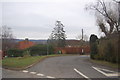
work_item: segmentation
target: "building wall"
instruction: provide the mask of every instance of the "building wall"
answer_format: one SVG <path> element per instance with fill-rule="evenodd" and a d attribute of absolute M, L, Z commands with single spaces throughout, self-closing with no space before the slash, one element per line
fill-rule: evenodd
<path fill-rule="evenodd" d="M 85 54 L 89 54 L 90 52 L 90 47 L 88 46 L 85 46 L 81 47 L 70 47 L 60 48 L 56 48 L 55 51 L 57 54 L 59 50 L 60 51 L 64 54 L 82 54 L 82 48 L 83 50 L 84 55 Z"/>

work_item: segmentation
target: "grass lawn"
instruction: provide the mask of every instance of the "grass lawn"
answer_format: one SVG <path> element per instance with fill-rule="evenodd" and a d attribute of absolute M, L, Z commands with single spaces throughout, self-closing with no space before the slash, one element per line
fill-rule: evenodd
<path fill-rule="evenodd" d="M 100 60 L 91 60 L 91 62 L 99 64 L 106 66 L 107 66 L 114 68 L 118 68 L 116 69 L 120 68 L 117 66 L 120 66 L 120 64 L 114 63 L 109 62 Z"/>
<path fill-rule="evenodd" d="M 30 65 L 36 62 L 45 57 L 46 56 L 35 56 L 33 57 L 26 57 L 20 58 L 22 57 L 12 58 L 6 58 L 2 60 L 2 63 L 3 67 L 17 68 L 22 68 Z"/>
<path fill-rule="evenodd" d="M 2 61 L 2 66 L 6 68 L 14 68 L 12 69 L 17 68 L 15 69 L 20 68 L 24 68 L 31 65 L 36 63 L 44 59 L 50 57 L 61 56 L 65 56 L 68 54 L 52 54 L 54 55 L 40 56 L 34 56 L 24 57 L 20 57 L 8 58 L 4 58 Z"/>

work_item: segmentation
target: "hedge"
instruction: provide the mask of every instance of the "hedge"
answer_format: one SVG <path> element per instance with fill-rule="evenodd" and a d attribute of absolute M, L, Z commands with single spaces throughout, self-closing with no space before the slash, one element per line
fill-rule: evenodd
<path fill-rule="evenodd" d="M 115 37 L 114 38 L 102 39 L 99 40 L 98 49 L 98 56 L 97 54 L 96 59 L 98 59 L 108 61 L 114 63 L 120 63 L 119 60 L 120 54 L 119 56 L 118 48 L 119 50 L 118 43 L 119 45 L 118 39 L 119 38 Z"/>
<path fill-rule="evenodd" d="M 8 57 L 23 57 L 23 53 L 24 51 L 23 50 L 15 49 L 9 49 L 6 54 L 7 54 Z"/>
<path fill-rule="evenodd" d="M 39 56 L 43 55 L 47 55 L 47 50 L 49 54 L 53 54 L 54 52 L 54 48 L 52 46 L 48 45 L 42 45 L 38 44 L 38 45 L 33 46 L 29 48 L 28 49 L 31 56 L 34 56 L 39 55 Z"/>
<path fill-rule="evenodd" d="M 90 37 L 90 55 L 91 59 L 95 59 L 95 56 L 98 52 L 97 43 L 98 37 L 96 35 L 92 34 Z"/>

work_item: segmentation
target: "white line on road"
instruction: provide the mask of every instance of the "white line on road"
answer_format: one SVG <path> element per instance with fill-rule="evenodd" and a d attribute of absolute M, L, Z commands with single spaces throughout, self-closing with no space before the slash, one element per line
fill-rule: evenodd
<path fill-rule="evenodd" d="M 45 76 L 48 78 L 54 78 L 56 77 L 49 76 Z"/>
<path fill-rule="evenodd" d="M 119 76 L 119 74 L 117 73 L 113 73 L 115 74 L 107 74 L 107 76 Z"/>
<path fill-rule="evenodd" d="M 102 69 L 102 70 L 110 72 L 114 72 L 115 71 L 108 70 L 106 69 Z"/>
<path fill-rule="evenodd" d="M 39 73 L 35 72 L 31 72 L 27 71 L 28 70 L 23 70 L 22 72 L 26 73 L 30 72 L 29 73 L 35 75 L 36 74 L 38 76 L 45 76 L 44 74 Z M 56 77 L 48 76 L 47 76 L 45 77 L 50 78 L 54 78 Z"/>
<path fill-rule="evenodd" d="M 85 78 L 89 80 L 91 80 L 91 79 L 79 71 L 75 68 L 73 69 L 79 74 Z"/>
<path fill-rule="evenodd" d="M 36 74 L 36 72 L 29 72 L 32 74 Z"/>
<path fill-rule="evenodd" d="M 44 76 L 44 74 L 39 73 L 36 75 L 40 76 Z"/>
<path fill-rule="evenodd" d="M 108 77 L 113 76 L 118 76 L 120 74 L 118 73 L 110 70 L 99 68 L 92 66 L 92 68 L 93 68 L 99 72 L 103 74 Z M 114 72 L 112 73 L 106 73 L 100 70 L 102 70 L 110 72 Z"/>
<path fill-rule="evenodd" d="M 107 76 L 105 72 L 104 74 L 104 72 L 100 70 L 95 67 L 92 66 L 92 68 L 93 68 L 99 72 L 105 75 L 106 76 Z"/>
<path fill-rule="evenodd" d="M 28 73 L 28 71 L 24 70 L 21 72 Z"/>

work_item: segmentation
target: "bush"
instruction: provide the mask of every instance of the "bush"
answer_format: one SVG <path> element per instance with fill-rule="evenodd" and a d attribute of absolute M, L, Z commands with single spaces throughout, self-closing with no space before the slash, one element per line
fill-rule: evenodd
<path fill-rule="evenodd" d="M 8 57 L 23 57 L 23 50 L 13 49 L 9 49 L 7 52 Z"/>
<path fill-rule="evenodd" d="M 96 54 L 94 57 L 94 59 L 99 60 L 104 60 L 104 56 L 99 54 Z"/>
<path fill-rule="evenodd" d="M 91 59 L 95 59 L 95 56 L 98 52 L 97 45 L 97 41 L 98 37 L 97 36 L 93 34 L 93 35 L 90 36 L 90 49 L 91 53 L 90 51 L 90 57 Z"/>
<path fill-rule="evenodd" d="M 118 38 L 119 37 L 116 37 L 112 38 L 103 38 L 99 40 L 98 51 L 99 56 L 103 57 L 101 59 L 106 61 L 114 63 L 118 63 L 119 62 L 118 58 L 119 60 L 119 54 L 118 49 L 119 51 L 118 43 L 119 45 Z M 97 58 L 96 57 L 96 59 L 97 59 Z"/>
<path fill-rule="evenodd" d="M 52 46 L 48 45 L 36 45 L 31 47 L 28 49 L 30 51 L 30 55 L 33 56 L 39 55 L 39 56 L 43 55 L 47 55 L 47 50 L 49 54 L 53 54 L 54 51 Z"/>
<path fill-rule="evenodd" d="M 23 53 L 24 57 L 26 57 L 30 56 L 30 51 L 27 49 L 25 49 Z"/>
<path fill-rule="evenodd" d="M 110 43 L 109 42 L 106 46 L 105 51 L 105 56 L 104 57 L 106 61 L 115 62 L 116 62 L 116 61 L 115 57 L 116 59 L 114 52 L 114 48 L 112 44 Z"/>

